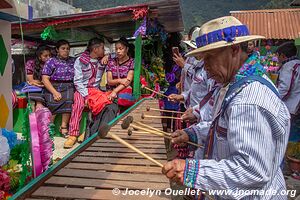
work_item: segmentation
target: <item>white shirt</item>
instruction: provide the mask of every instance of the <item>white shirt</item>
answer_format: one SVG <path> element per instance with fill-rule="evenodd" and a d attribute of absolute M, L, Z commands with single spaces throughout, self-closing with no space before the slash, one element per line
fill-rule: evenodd
<path fill-rule="evenodd" d="M 291 114 L 296 114 L 298 110 L 299 111 L 300 107 L 300 60 L 298 59 L 293 59 L 283 64 L 279 71 L 278 84 L 278 90 L 281 97 L 284 102 L 288 108 Z M 291 86 L 291 82 L 293 71 L 293 67 L 297 64 L 299 64 L 299 65 L 296 70 L 295 77 L 293 84 Z M 284 98 L 287 94 L 290 87 L 291 87 L 291 89 L 289 95 L 285 98 Z"/>

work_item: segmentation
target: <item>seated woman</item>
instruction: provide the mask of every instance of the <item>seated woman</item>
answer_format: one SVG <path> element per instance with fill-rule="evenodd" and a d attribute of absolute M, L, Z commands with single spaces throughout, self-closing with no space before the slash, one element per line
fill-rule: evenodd
<path fill-rule="evenodd" d="M 74 65 L 75 59 L 70 57 L 69 58 L 70 49 L 70 45 L 68 41 L 64 40 L 59 40 L 56 45 L 57 56 L 50 59 L 46 62 L 42 74 L 42 79 L 46 89 L 45 92 L 45 97 L 46 103 L 53 116 L 51 121 L 54 121 L 56 114 L 62 114 L 62 122 L 60 128 L 61 133 L 66 137 L 68 133 L 68 126 L 72 109 L 73 100 L 74 96 L 74 86 L 73 82 L 74 76 Z"/>
<path fill-rule="evenodd" d="M 44 65 L 49 59 L 51 55 L 51 51 L 49 47 L 44 45 L 42 45 L 37 48 L 35 55 L 36 53 L 36 55 L 35 59 L 29 60 L 27 62 L 25 66 L 27 82 L 31 85 L 43 88 L 44 86 L 42 82 L 42 72 Z M 34 111 L 40 108 L 45 104 L 45 100 L 43 95 L 43 91 L 39 92 L 29 92 L 28 95 L 28 99 L 33 102 L 33 109 Z"/>
<path fill-rule="evenodd" d="M 128 87 L 131 83 L 133 79 L 134 69 L 134 59 L 130 57 L 129 50 L 130 45 L 126 39 L 126 38 L 121 37 L 119 41 L 115 44 L 116 57 L 114 58 L 110 58 L 106 69 L 107 71 L 107 78 L 108 90 L 112 90 L 111 95 L 110 93 L 110 98 L 115 99 L 119 93 L 119 92 Z M 121 112 L 125 111 L 125 110 L 129 107 L 121 105 L 118 102 L 120 111 Z"/>

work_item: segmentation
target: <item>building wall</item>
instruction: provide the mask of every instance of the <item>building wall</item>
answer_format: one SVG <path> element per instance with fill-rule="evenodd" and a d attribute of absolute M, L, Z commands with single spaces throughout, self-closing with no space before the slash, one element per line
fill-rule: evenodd
<path fill-rule="evenodd" d="M 33 8 L 33 17 L 36 18 L 54 16 L 63 15 L 77 13 L 81 11 L 81 9 L 77 9 L 74 7 L 70 5 L 59 0 L 20 0 L 23 2 L 32 6 Z"/>
<path fill-rule="evenodd" d="M 1 34 L 0 40 L 1 38 L 0 45 L 0 69 L 1 67 L 0 74 L 0 128 L 6 128 L 11 130 L 12 128 L 12 118 L 13 120 L 12 113 L 12 75 L 11 54 L 10 50 L 11 46 L 10 40 L 11 42 L 11 26 L 10 22 L 0 20 L 0 36 Z M 7 60 L 5 58 L 7 57 L 4 55 L 8 55 Z"/>

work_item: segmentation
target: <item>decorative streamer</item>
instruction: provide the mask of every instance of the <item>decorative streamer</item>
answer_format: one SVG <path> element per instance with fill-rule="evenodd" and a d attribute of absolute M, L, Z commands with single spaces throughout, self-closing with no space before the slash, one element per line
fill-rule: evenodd
<path fill-rule="evenodd" d="M 135 32 L 133 36 L 136 37 L 140 36 L 138 35 L 144 36 L 146 35 L 147 23 L 146 17 L 144 17 L 144 19 L 140 26 L 139 27 Z"/>
<path fill-rule="evenodd" d="M 51 113 L 48 108 L 39 108 L 36 112 L 29 114 L 31 138 L 32 160 L 33 162 L 34 177 L 38 177 L 42 172 L 47 170 L 52 160 L 53 150 L 52 152 L 53 142 L 49 135 L 49 125 L 51 122 Z M 40 119 L 39 123 L 37 123 L 37 119 Z"/>
<path fill-rule="evenodd" d="M 49 40 L 54 40 L 58 38 L 58 34 L 55 30 L 54 26 L 51 25 L 51 26 L 46 27 L 42 33 L 41 34 L 41 38 L 44 40 L 51 39 Z"/>
<path fill-rule="evenodd" d="M 131 10 L 132 11 L 136 10 L 137 12 L 138 10 L 137 14 L 143 12 L 141 12 L 135 7 L 128 7 L 124 6 L 126 7 L 119 7 L 117 10 L 116 8 L 110 9 L 106 9 L 99 12 L 94 13 L 85 15 L 79 15 L 75 17 L 69 18 L 58 19 L 45 22 L 30 23 L 24 24 L 23 23 L 23 28 L 33 29 L 42 28 L 53 25 L 54 26 L 61 24 L 67 23 L 69 22 L 82 20 L 99 17 L 117 13 L 127 12 Z M 19 28 L 13 24 L 12 25 L 12 30 L 15 30 Z M 138 18 L 142 18 L 145 16 L 141 15 L 135 15 L 137 16 L 141 16 Z M 143 7 L 143 8 L 147 10 L 148 9 L 147 7 Z"/>
<path fill-rule="evenodd" d="M 40 152 L 42 166 L 42 170 L 45 171 L 47 170 L 52 160 L 53 152 L 53 142 L 51 138 L 49 133 L 50 129 L 51 117 L 52 115 L 48 108 L 44 108 L 46 107 L 39 109 L 36 112 L 36 117 L 37 119 L 41 119 L 40 123 L 38 123 L 38 127 Z"/>
<path fill-rule="evenodd" d="M 148 8 L 142 8 L 138 9 L 134 9 L 133 12 L 133 20 L 136 20 L 146 17 L 148 12 Z"/>
<path fill-rule="evenodd" d="M 30 102 L 28 102 L 27 107 L 25 114 L 22 130 L 22 137 L 24 138 L 24 142 L 22 146 L 23 148 L 21 152 L 21 163 L 22 169 L 20 177 L 19 188 L 20 189 L 24 186 L 28 177 L 31 177 L 32 173 L 32 171 L 30 167 L 29 167 L 31 163 L 30 162 L 30 133 L 29 114 L 32 113 L 31 105 Z"/>
<path fill-rule="evenodd" d="M 30 132 L 31 150 L 32 154 L 33 172 L 34 178 L 38 177 L 42 172 L 42 166 L 41 159 L 40 148 L 39 133 L 37 120 L 36 113 L 34 112 L 30 114 L 29 114 Z"/>

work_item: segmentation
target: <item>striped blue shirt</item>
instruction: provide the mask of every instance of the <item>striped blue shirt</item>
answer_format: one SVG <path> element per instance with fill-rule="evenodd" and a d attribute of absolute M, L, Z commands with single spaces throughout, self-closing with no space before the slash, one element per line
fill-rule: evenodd
<path fill-rule="evenodd" d="M 282 101 L 266 86 L 258 82 L 253 82 L 247 86 L 237 95 L 232 99 L 223 116 L 220 117 L 218 124 L 221 128 L 227 129 L 227 134 L 222 134 L 215 130 L 215 137 L 213 149 L 213 159 L 207 160 L 202 159 L 198 160 L 187 160 L 187 163 L 195 162 L 198 164 L 194 165 L 186 165 L 185 174 L 194 174 L 193 178 L 183 180 L 184 184 L 188 186 L 206 191 L 213 190 L 275 190 L 279 192 L 286 189 L 284 178 L 280 166 L 284 156 L 288 140 L 290 125 L 290 117 L 288 109 Z M 275 195 L 247 196 L 247 194 L 234 193 L 230 196 L 217 196 L 216 199 L 288 199 L 283 195 Z"/>

